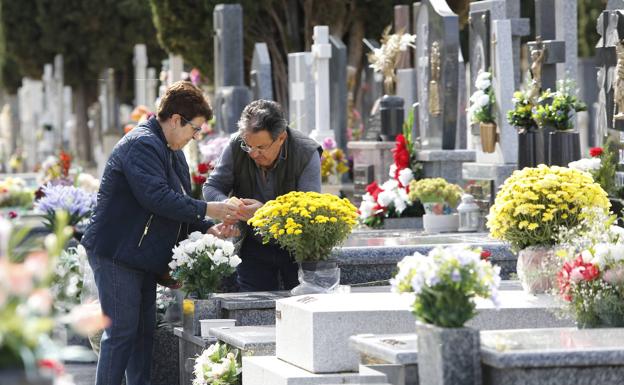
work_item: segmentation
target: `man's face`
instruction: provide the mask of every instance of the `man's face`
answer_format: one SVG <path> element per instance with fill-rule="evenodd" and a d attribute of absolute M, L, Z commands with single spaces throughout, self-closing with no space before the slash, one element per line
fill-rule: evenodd
<path fill-rule="evenodd" d="M 263 130 L 255 133 L 246 132 L 242 137 L 243 141 L 243 150 L 247 152 L 251 159 L 260 167 L 268 168 L 272 166 L 279 155 L 281 147 L 287 136 L 287 132 L 282 132 L 274 141 L 268 131 Z"/>

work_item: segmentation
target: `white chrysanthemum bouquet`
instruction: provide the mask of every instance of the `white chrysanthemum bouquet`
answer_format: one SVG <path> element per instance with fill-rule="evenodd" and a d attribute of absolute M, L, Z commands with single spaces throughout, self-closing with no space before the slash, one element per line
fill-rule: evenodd
<path fill-rule="evenodd" d="M 204 234 L 200 232 L 194 232 L 189 235 L 188 239 L 184 240 L 172 249 L 173 253 L 173 260 L 169 263 L 172 278 L 181 283 L 183 289 L 187 295 L 192 295 L 199 299 L 205 299 L 212 293 L 217 291 L 222 279 L 232 274 L 241 260 L 234 252 L 235 248 L 231 242 L 220 239 L 210 234 Z"/>

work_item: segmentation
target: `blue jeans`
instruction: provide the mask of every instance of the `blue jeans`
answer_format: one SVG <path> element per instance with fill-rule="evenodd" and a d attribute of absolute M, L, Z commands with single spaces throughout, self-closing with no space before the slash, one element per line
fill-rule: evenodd
<path fill-rule="evenodd" d="M 156 321 L 156 282 L 154 274 L 133 269 L 120 264 L 111 259 L 89 255 L 89 262 L 93 270 L 103 313 L 111 319 L 111 325 L 105 329 L 101 341 L 100 353 L 96 373 L 96 385 L 120 385 L 125 371 L 127 385 L 148 385 L 150 381 L 150 374 L 152 362 L 153 337 Z"/>
<path fill-rule="evenodd" d="M 298 285 L 298 266 L 291 257 L 289 253 L 275 244 L 263 244 L 250 234 L 245 239 L 241 248 L 240 255 L 242 262 L 237 266 L 238 284 L 241 292 L 258 291 L 273 291 L 282 289 L 289 290 Z M 280 279 L 283 287 L 280 289 Z"/>

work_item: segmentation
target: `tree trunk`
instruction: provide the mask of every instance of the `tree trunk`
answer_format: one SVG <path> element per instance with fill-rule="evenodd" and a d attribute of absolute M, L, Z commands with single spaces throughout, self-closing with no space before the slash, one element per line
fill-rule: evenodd
<path fill-rule="evenodd" d="M 78 159 L 84 162 L 88 165 L 92 165 L 93 161 L 93 155 L 91 141 L 91 134 L 87 124 L 88 122 L 87 107 L 88 105 L 87 100 L 88 94 L 86 85 L 82 82 L 74 89 L 74 101 L 76 121 L 77 153 Z"/>

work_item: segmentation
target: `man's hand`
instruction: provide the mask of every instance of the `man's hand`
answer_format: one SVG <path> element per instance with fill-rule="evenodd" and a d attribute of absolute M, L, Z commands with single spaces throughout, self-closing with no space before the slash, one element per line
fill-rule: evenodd
<path fill-rule="evenodd" d="M 244 198 L 240 200 L 242 201 L 243 205 L 239 206 L 237 213 L 239 219 L 245 221 L 245 222 L 252 218 L 255 213 L 264 204 L 257 200 L 253 199 L 248 199 Z"/>
<path fill-rule="evenodd" d="M 238 220 L 237 216 L 238 206 L 234 204 L 226 202 L 208 202 L 207 204 L 206 215 L 214 219 L 218 219 L 222 221 L 225 225 L 231 225 L 237 222 Z"/>
<path fill-rule="evenodd" d="M 217 237 L 221 238 L 225 238 L 238 237 L 240 234 L 240 232 L 236 225 L 226 225 L 222 223 L 214 225 L 207 230 L 207 234 L 211 234 Z"/>

